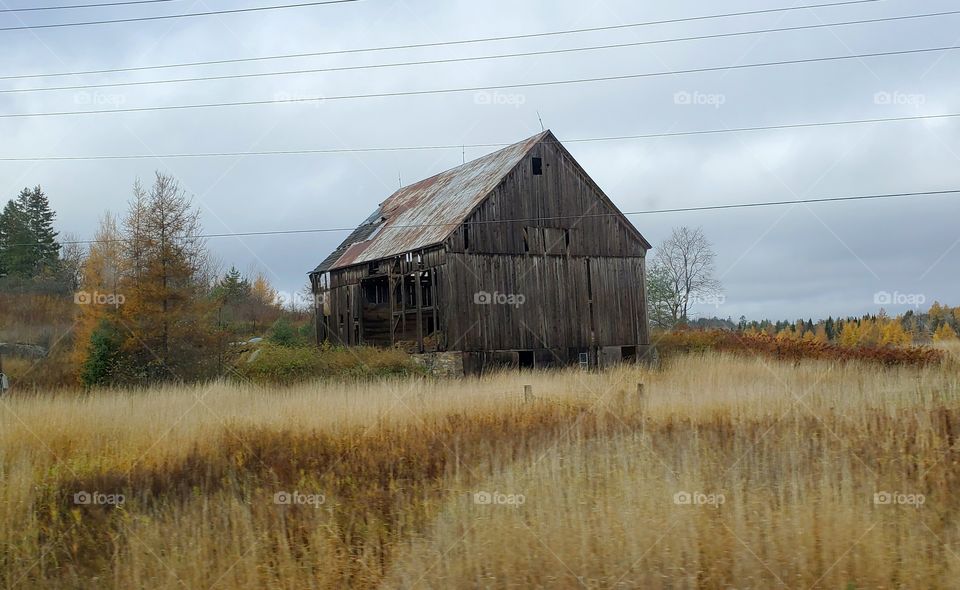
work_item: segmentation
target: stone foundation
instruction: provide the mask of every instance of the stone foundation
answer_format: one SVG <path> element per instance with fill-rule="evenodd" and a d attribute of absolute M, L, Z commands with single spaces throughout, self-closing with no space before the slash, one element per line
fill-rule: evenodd
<path fill-rule="evenodd" d="M 433 376 L 442 377 L 464 377 L 463 353 L 459 352 L 435 352 L 431 353 L 415 354 L 411 355 L 415 363 L 424 368 Z"/>

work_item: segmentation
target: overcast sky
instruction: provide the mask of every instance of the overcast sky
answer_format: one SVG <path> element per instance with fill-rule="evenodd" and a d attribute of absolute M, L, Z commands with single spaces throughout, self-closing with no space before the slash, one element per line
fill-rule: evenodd
<path fill-rule="evenodd" d="M 23 157 L 512 143 L 540 131 L 539 117 L 562 140 L 696 130 L 960 112 L 960 51 L 940 52 L 530 88 L 288 104 L 80 116 L 0 118 L 0 158 Z M 472 1 L 365 0 L 353 3 L 231 15 L 96 26 L 0 32 L 0 70 L 3 76 L 175 63 L 523 34 L 800 5 L 796 0 L 772 2 L 684 0 L 661 2 L 628 0 Z M 960 303 L 960 195 L 634 217 L 632 221 L 654 246 L 679 225 L 702 226 L 717 251 L 717 274 L 726 288 L 722 305 L 697 307 L 698 315 L 792 318 L 877 312 L 876 292 L 921 296 L 914 300 Z M 622 211 L 747 202 L 960 188 L 960 119 L 921 121 L 565 144 Z M 509 59 L 77 91 L 0 93 L 0 113 L 50 112 L 470 87 L 598 77 L 955 45 L 960 43 L 960 15 Z M 123 212 L 137 177 L 149 182 L 156 169 L 176 176 L 201 209 L 204 229 L 211 233 L 355 226 L 397 188 L 487 153 L 491 148 L 342 154 L 53 162 L 0 162 L 0 200 L 12 199 L 23 186 L 42 185 L 56 210 L 58 230 L 88 239 L 104 211 Z M 0 80 L 2 90 L 426 60 L 579 47 L 954 10 L 957 4 L 948 0 L 887 0 L 845 6 L 487 43 L 101 75 Z M 280 290 L 302 289 L 308 272 L 344 238 L 343 233 L 212 239 L 208 245 L 224 266 L 265 272 Z M 285 3 L 280 1 L 183 0 L 142 6 L 0 14 L 0 27 L 202 11 Z M 0 8 L 81 3 L 63 0 L 0 0 Z M 893 313 L 911 306 L 885 305 Z"/>

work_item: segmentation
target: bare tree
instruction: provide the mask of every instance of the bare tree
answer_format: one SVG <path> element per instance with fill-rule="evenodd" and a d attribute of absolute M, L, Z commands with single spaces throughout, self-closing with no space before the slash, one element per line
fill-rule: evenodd
<path fill-rule="evenodd" d="M 75 291 L 79 288 L 83 275 L 83 269 L 86 256 L 86 249 L 81 245 L 79 237 L 74 234 L 64 234 L 64 241 L 61 246 L 60 255 L 59 274 L 64 285 L 71 291 Z"/>
<path fill-rule="evenodd" d="M 648 281 L 648 296 L 651 320 L 657 327 L 671 327 L 687 319 L 691 306 L 699 301 L 704 301 L 717 296 L 721 290 L 720 282 L 713 277 L 715 254 L 701 227 L 693 229 L 685 227 L 674 228 L 671 235 L 656 250 Z"/>

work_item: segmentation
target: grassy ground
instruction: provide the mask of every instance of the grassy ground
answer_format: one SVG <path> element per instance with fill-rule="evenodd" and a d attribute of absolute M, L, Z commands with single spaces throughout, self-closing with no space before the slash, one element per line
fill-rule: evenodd
<path fill-rule="evenodd" d="M 823 361 L 787 363 L 709 354 L 679 357 L 658 373 L 633 368 L 601 373 L 502 374 L 478 380 L 444 381 L 413 379 L 303 385 L 285 389 L 230 385 L 14 398 L 0 403 L 0 587 L 117 588 L 567 587 L 912 588 L 950 587 L 960 576 L 959 464 L 960 386 L 956 364 L 909 369 Z M 532 385 L 536 400 L 522 404 L 524 384 Z M 638 381 L 645 384 L 643 400 L 635 393 Z"/>

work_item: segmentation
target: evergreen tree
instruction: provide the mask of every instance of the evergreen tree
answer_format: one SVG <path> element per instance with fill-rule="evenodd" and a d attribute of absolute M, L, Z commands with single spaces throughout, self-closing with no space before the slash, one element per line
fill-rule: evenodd
<path fill-rule="evenodd" d="M 49 202 L 39 185 L 32 189 L 24 188 L 18 198 L 18 207 L 23 213 L 32 246 L 30 250 L 33 277 L 50 273 L 56 269 L 58 264 L 60 246 L 57 240 L 58 233 L 53 229 L 53 222 L 55 214 L 50 207 Z"/>
<path fill-rule="evenodd" d="M 214 297 L 223 303 L 230 304 L 242 302 L 251 297 L 252 292 L 250 281 L 243 277 L 239 270 L 232 266 L 231 268 L 217 284 L 214 289 Z"/>
<path fill-rule="evenodd" d="M 27 277 L 31 275 L 32 265 L 31 249 L 29 245 L 32 241 L 25 214 L 18 201 L 8 201 L 0 216 L 0 275 Z"/>
<path fill-rule="evenodd" d="M 24 188 L 16 199 L 7 203 L 0 215 L 0 274 L 28 278 L 51 274 L 58 268 L 60 247 L 56 239 L 58 234 L 53 228 L 54 213 L 51 209 L 48 200 L 38 185 L 35 189 Z"/>
<path fill-rule="evenodd" d="M 118 331 L 109 321 L 103 320 L 92 333 L 89 340 L 89 352 L 81 366 L 80 379 L 84 386 L 100 386 L 114 384 L 117 378 L 117 371 L 120 355 L 122 340 Z"/>
<path fill-rule="evenodd" d="M 828 340 L 833 341 L 837 336 L 835 324 L 834 320 L 831 315 L 824 324 L 824 327 Z"/>

